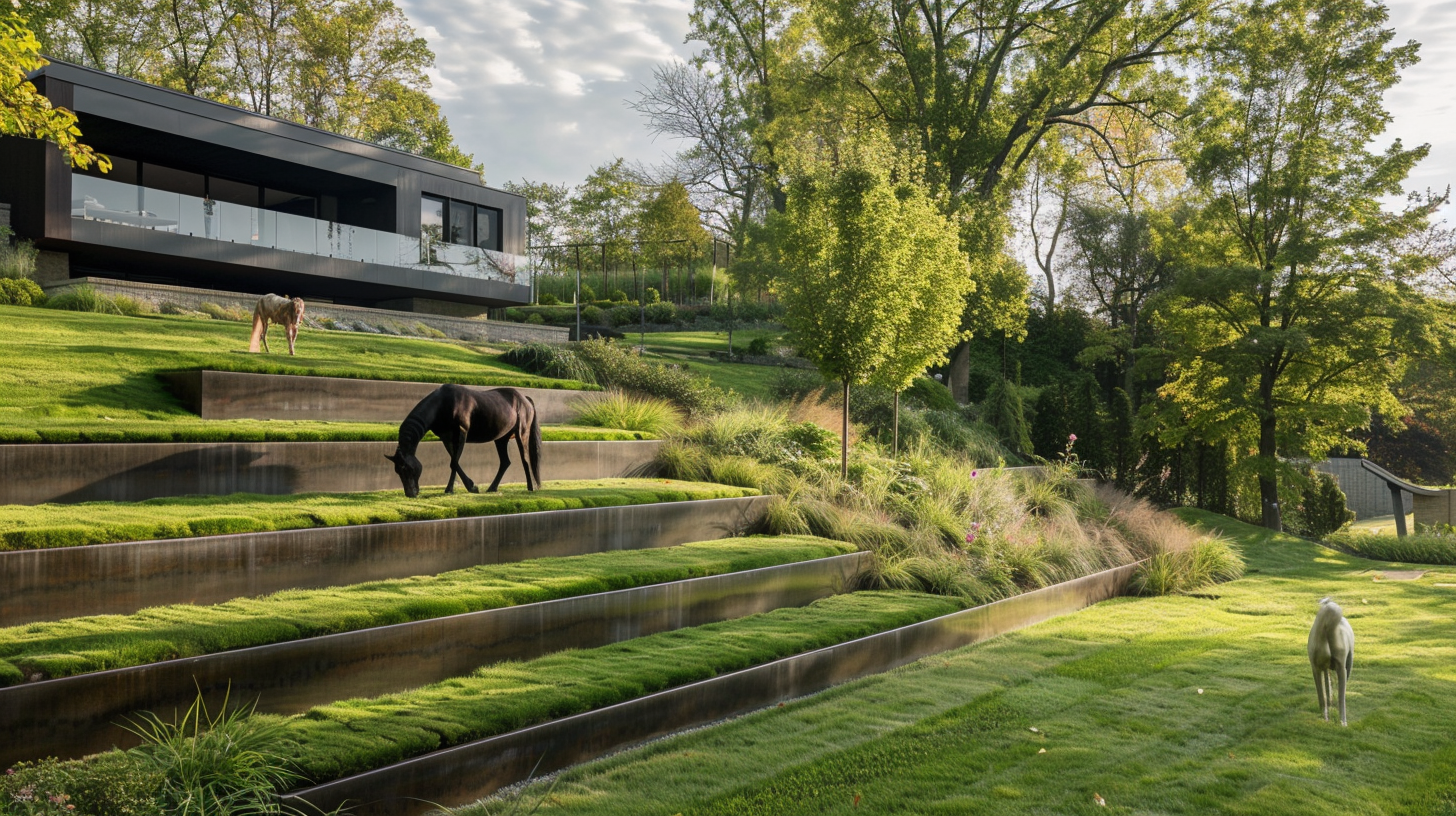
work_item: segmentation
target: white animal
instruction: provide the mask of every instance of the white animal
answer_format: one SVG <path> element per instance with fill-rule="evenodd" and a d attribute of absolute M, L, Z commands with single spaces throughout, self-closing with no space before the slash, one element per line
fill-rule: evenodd
<path fill-rule="evenodd" d="M 1329 721 L 1329 709 L 1332 701 L 1331 674 L 1337 679 L 1339 711 L 1341 726 L 1347 725 L 1346 708 L 1346 687 L 1353 663 L 1354 633 L 1339 604 L 1327 597 L 1320 601 L 1320 608 L 1316 616 L 1308 638 L 1308 654 L 1314 677 L 1318 699 L 1325 721 Z"/>

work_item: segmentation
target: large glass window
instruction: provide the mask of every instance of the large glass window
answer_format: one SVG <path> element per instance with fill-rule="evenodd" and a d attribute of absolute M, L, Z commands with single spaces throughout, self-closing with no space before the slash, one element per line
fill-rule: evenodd
<path fill-rule="evenodd" d="M 446 201 L 424 195 L 422 199 L 421 212 L 421 239 L 437 242 L 442 241 L 446 206 Z"/>
<path fill-rule="evenodd" d="M 313 197 L 295 193 L 265 188 L 263 192 L 263 209 L 310 218 L 316 217 L 316 201 Z"/>
<path fill-rule="evenodd" d="M 259 203 L 259 190 L 257 186 L 209 176 L 208 187 L 209 196 L 214 200 L 251 207 L 257 207 Z"/>
<path fill-rule="evenodd" d="M 473 205 L 457 201 L 451 201 L 448 208 L 449 222 L 449 231 L 445 242 L 465 246 L 472 246 L 476 243 L 474 239 L 475 229 L 475 209 Z"/>
<path fill-rule="evenodd" d="M 499 231 L 500 217 L 499 211 L 478 206 L 475 210 L 476 218 L 476 236 L 475 245 L 482 249 L 499 251 L 501 247 Z"/>
<path fill-rule="evenodd" d="M 148 163 L 144 163 L 141 169 L 142 175 L 142 185 L 149 188 L 202 198 L 206 195 L 205 176 L 199 174 Z"/>

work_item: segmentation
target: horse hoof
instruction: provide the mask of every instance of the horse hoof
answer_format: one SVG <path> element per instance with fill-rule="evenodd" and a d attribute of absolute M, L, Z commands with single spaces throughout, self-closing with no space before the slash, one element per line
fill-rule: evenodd
<path fill-rule="evenodd" d="M 480 492 L 479 488 L 474 485 L 467 486 L 468 491 L 473 494 L 477 494 Z"/>

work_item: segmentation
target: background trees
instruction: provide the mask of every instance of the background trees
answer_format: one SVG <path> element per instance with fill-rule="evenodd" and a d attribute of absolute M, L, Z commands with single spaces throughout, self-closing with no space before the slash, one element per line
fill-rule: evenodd
<path fill-rule="evenodd" d="M 102 169 L 109 169 L 110 162 L 79 141 L 80 133 L 76 126 L 76 117 L 68 111 L 55 109 L 47 98 L 39 94 L 33 84 L 26 80 L 26 74 L 43 66 L 46 62 L 40 55 L 40 44 L 20 15 L 8 10 L 0 13 L 0 136 L 17 136 L 47 140 L 57 144 L 70 164 L 83 168 L 97 162 Z"/>

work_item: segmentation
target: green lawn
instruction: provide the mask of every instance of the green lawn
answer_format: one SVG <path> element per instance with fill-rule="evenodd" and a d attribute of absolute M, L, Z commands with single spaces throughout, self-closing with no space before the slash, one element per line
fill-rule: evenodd
<path fill-rule="evenodd" d="M 232 371 L 551 388 L 581 388 L 580 383 L 533 376 L 499 362 L 492 351 L 451 342 L 304 329 L 299 336 L 298 355 L 246 353 L 251 328 L 248 324 L 170 316 L 124 317 L 0 305 L 0 358 L 0 441 L 70 441 L 78 431 L 96 431 L 103 439 L 120 432 L 125 440 L 175 439 L 179 433 L 207 440 L 234 430 L 242 440 L 272 433 L 272 438 L 371 438 L 382 426 L 363 424 L 204 421 L 184 410 L 156 375 L 164 371 L 204 368 Z"/>
<path fill-rule="evenodd" d="M 1456 810 L 1456 592 L 1456 571 L 1446 568 L 1413 582 L 1373 581 L 1374 572 L 1385 566 L 1199 511 L 1179 511 L 1187 520 L 1222 531 L 1242 544 L 1250 566 L 1246 577 L 1194 597 L 1121 599 L 790 704 L 570 770 L 550 794 L 540 813 L 652 816 L 719 814 L 1180 814 L 1452 816 Z M 1322 596 L 1341 601 L 1357 635 L 1347 728 L 1319 720 L 1305 649 L 1307 629 Z M 529 806 L 545 793 L 538 784 L 522 796 Z M 465 813 L 505 813 L 506 802 Z"/>
<path fill-rule="evenodd" d="M 407 499 L 400 490 L 350 493 L 317 493 L 276 496 L 239 493 L 227 496 L 192 496 L 161 498 L 138 502 L 93 502 L 77 504 L 0 505 L 0 551 L 75 546 L 117 542 L 459 517 L 757 495 L 757 490 L 720 485 L 655 479 L 572 480 L 548 481 L 543 488 L 529 493 L 523 485 L 505 485 L 496 493 L 443 493 L 443 487 L 425 488 L 416 499 Z"/>
<path fill-rule="evenodd" d="M 146 609 L 131 615 L 90 616 L 0 629 L 0 686 L 16 683 L 35 673 L 52 678 L 413 621 L 799 562 L 853 552 L 854 546 L 808 535 L 725 539 L 651 550 L 630 550 L 479 566 L 440 574 L 314 590 L 294 590 L 207 606 L 184 604 Z"/>
<path fill-rule="evenodd" d="M 472 674 L 398 694 L 332 703 L 291 718 L 269 718 L 286 722 L 291 749 L 305 778 L 318 782 L 395 762 L 407 757 L 596 708 L 956 611 L 962 606 L 953 599 L 911 592 L 861 592 L 825 598 L 806 607 L 782 609 L 733 620 L 653 635 L 590 650 L 568 650 L 529 661 L 485 666 Z"/>
<path fill-rule="evenodd" d="M 734 390 L 745 397 L 763 399 L 769 398 L 768 381 L 778 370 L 774 367 L 720 362 L 708 356 L 708 351 L 727 351 L 727 332 L 661 332 L 645 334 L 644 358 L 651 360 L 679 364 L 691 372 L 708 377 L 717 387 Z M 734 347 L 741 353 L 754 338 L 763 337 L 773 341 L 785 335 L 782 330 L 755 329 L 733 332 Z M 623 342 L 637 345 L 640 335 L 628 332 Z"/>
<path fill-rule="evenodd" d="M 79 423 L 72 417 L 28 417 L 13 424 L 0 426 L 0 444 L 157 442 L 161 443 L 250 442 L 393 441 L 398 438 L 398 425 L 390 423 L 357 423 L 255 420 L 202 421 L 187 413 L 174 420 L 143 419 L 103 420 L 93 423 Z M 564 425 L 558 426 L 545 425 L 541 428 L 543 441 L 629 441 L 655 438 L 652 434 L 609 428 Z M 439 441 L 432 433 L 426 433 L 425 442 Z"/>

